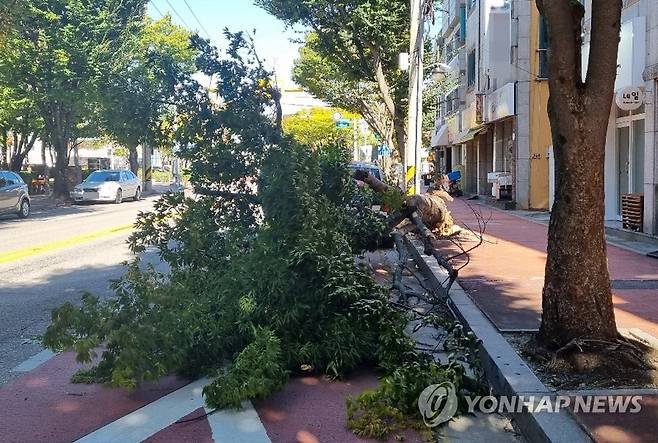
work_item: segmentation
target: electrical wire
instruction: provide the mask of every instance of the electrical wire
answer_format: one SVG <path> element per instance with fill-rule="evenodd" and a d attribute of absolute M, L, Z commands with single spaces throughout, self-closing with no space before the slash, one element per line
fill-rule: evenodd
<path fill-rule="evenodd" d="M 168 4 L 170 8 L 174 13 L 181 21 L 186 28 L 188 29 L 192 29 L 185 21 L 175 8 L 173 6 L 170 1 L 171 0 L 165 0 L 167 4 Z"/>
<path fill-rule="evenodd" d="M 206 35 L 209 39 L 210 38 L 210 34 L 205 28 L 189 4 L 187 0 L 183 0 L 188 9 L 192 15 L 193 17 L 199 25 L 201 29 Z"/>
<path fill-rule="evenodd" d="M 163 19 L 165 16 L 166 15 L 162 13 L 162 12 L 157 6 L 154 1 L 155 0 L 151 0 L 150 4 L 160 15 Z"/>

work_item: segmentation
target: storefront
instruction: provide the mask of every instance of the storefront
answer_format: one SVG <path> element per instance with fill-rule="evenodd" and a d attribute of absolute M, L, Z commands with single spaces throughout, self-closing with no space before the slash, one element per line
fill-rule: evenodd
<path fill-rule="evenodd" d="M 641 220 L 647 211 L 651 212 L 654 206 L 651 200 L 655 197 L 652 187 L 655 178 L 652 165 L 645 160 L 654 158 L 653 136 L 648 137 L 647 112 L 654 112 L 654 105 L 647 98 L 648 93 L 652 88 L 651 83 L 644 80 L 643 75 L 647 63 L 646 56 L 646 16 L 623 16 L 618 62 L 619 66 L 615 87 L 615 98 L 611 110 L 605 152 L 605 217 L 608 222 L 622 222 L 624 210 L 623 196 L 633 195 L 640 202 L 638 225 L 635 229 L 647 232 L 651 232 L 652 218 Z M 587 46 L 584 52 L 588 53 Z"/>
<path fill-rule="evenodd" d="M 501 186 L 512 186 L 512 196 L 515 195 L 514 177 L 516 153 L 515 144 L 515 83 L 508 83 L 487 95 L 485 99 L 484 114 L 485 121 L 489 127 L 488 135 L 490 139 L 492 155 L 491 162 L 486 164 L 486 178 L 489 185 L 489 195 L 500 196 L 497 191 Z"/>

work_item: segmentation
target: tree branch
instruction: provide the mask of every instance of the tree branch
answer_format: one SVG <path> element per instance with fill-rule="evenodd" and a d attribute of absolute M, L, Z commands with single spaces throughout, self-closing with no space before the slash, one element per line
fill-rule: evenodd
<path fill-rule="evenodd" d="M 588 98 L 606 100 L 605 105 L 608 106 L 614 89 L 614 82 L 610 82 L 610 77 L 616 77 L 618 51 L 609 49 L 612 47 L 617 48 L 620 40 L 620 18 L 622 6 L 622 0 L 592 0 L 592 16 L 589 60 L 596 62 L 588 64 L 593 69 L 588 69 L 586 83 L 586 91 Z M 596 100 L 598 106 L 601 100 Z"/>

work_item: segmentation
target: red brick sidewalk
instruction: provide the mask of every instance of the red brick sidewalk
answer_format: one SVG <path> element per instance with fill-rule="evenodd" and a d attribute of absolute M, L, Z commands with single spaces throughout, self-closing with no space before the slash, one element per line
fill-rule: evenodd
<path fill-rule="evenodd" d="M 472 204 L 473 209 L 480 212 L 488 221 L 485 234 L 486 242 L 469 253 L 468 264 L 463 257 L 456 260 L 466 265 L 459 273 L 459 282 L 479 307 L 501 331 L 524 330 L 535 330 L 539 327 L 541 312 L 541 293 L 543 282 L 547 242 L 547 226 L 494 208 Z M 635 289 L 613 289 L 613 300 L 618 328 L 638 328 L 658 338 L 658 287 L 655 283 L 658 279 L 658 260 L 608 244 L 608 260 L 611 280 L 614 286 Z M 643 395 L 642 410 L 639 414 L 578 414 L 577 418 L 591 433 L 598 443 L 611 443 L 655 441 L 658 433 L 658 395 Z M 477 233 L 478 229 L 477 220 L 466 200 L 457 200 L 449 205 L 457 224 L 467 225 Z M 444 247 L 444 254 L 450 254 L 458 251 L 457 247 Z"/>
<path fill-rule="evenodd" d="M 500 330 L 538 329 L 541 312 L 541 291 L 543 283 L 547 241 L 547 226 L 494 208 L 473 204 L 473 208 L 481 212 L 485 219 L 491 217 L 486 228 L 485 237 L 488 241 L 478 248 L 469 253 L 470 261 L 460 272 L 460 282 L 463 287 Z M 658 338 L 658 290 L 655 284 L 658 280 L 658 260 L 614 246 L 608 245 L 609 268 L 613 286 L 633 287 L 633 289 L 613 289 L 617 325 L 621 328 L 639 328 Z M 449 205 L 455 219 L 461 225 L 467 225 L 477 232 L 478 228 L 477 221 L 472 211 L 464 200 L 457 200 Z M 649 288 L 636 289 L 643 284 Z"/>

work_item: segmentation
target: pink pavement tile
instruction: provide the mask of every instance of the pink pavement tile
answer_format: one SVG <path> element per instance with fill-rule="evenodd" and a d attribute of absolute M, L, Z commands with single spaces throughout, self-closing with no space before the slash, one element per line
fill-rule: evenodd
<path fill-rule="evenodd" d="M 648 396 L 644 395 L 640 403 L 642 407 L 640 412 L 635 414 L 627 413 L 623 414 L 617 413 L 581 413 L 575 414 L 577 419 L 589 430 L 597 443 L 652 443 L 658 441 L 656 429 L 656 424 L 658 421 L 658 396 Z"/>
<path fill-rule="evenodd" d="M 529 329 L 538 328 L 541 315 L 541 295 L 546 257 L 547 229 L 545 225 L 516 216 L 497 209 L 478 205 L 471 205 L 488 220 L 485 235 L 488 241 L 469 253 L 470 261 L 459 273 L 461 283 L 472 298 L 500 329 Z M 614 289 L 613 293 L 618 327 L 638 327 L 658 338 L 658 289 L 628 290 Z M 658 280 L 658 261 L 609 244 L 608 249 L 609 270 L 612 280 Z M 477 232 L 478 228 L 477 221 L 466 201 L 460 199 L 448 204 L 458 224 L 467 225 Z M 454 246 L 442 242 L 443 253 L 448 256 L 459 251 Z M 462 256 L 457 262 L 466 263 Z"/>
<path fill-rule="evenodd" d="M 346 428 L 346 412 L 345 399 L 349 396 L 356 396 L 365 389 L 375 388 L 378 384 L 378 378 L 370 373 L 353 374 L 346 381 L 332 381 L 316 376 L 308 376 L 293 378 L 282 390 L 266 400 L 254 402 L 255 407 L 271 441 L 275 443 L 353 443 L 367 441 L 359 438 Z M 405 442 L 418 442 L 422 441 L 418 435 L 413 432 L 405 432 Z M 393 436 L 389 441 L 394 441 Z"/>
<path fill-rule="evenodd" d="M 180 443 L 184 442 L 191 443 L 213 443 L 212 432 L 208 420 L 204 416 L 206 412 L 204 408 L 199 408 L 178 421 L 181 423 L 175 423 L 160 431 L 144 441 L 144 443 Z"/>
<path fill-rule="evenodd" d="M 157 383 L 146 383 L 138 389 L 133 391 L 115 388 L 108 388 L 101 385 L 71 384 L 70 377 L 80 366 L 75 361 L 75 353 L 64 353 L 54 357 L 33 370 L 0 389 L 0 440 L 4 443 L 71 442 L 184 386 L 188 381 L 175 377 L 166 377 Z"/>

